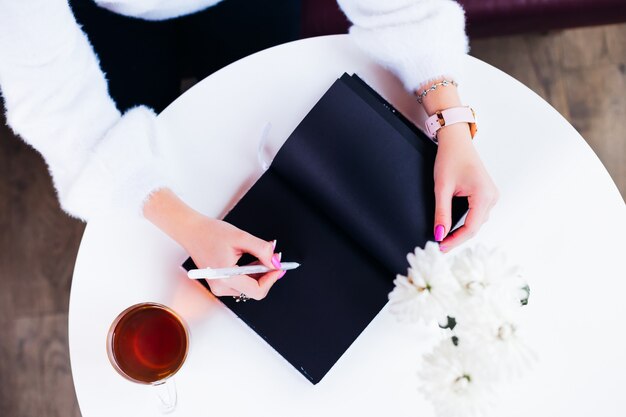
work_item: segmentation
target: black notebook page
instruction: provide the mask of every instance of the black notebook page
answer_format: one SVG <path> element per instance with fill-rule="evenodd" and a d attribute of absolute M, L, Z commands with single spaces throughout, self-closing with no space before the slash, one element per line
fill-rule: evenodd
<path fill-rule="evenodd" d="M 301 190 L 310 203 L 333 219 L 336 224 L 389 269 L 388 279 L 392 280 L 396 273 L 404 273 L 407 267 L 406 254 L 433 239 L 435 202 L 433 172 L 436 147 L 428 138 L 403 122 L 389 105 L 357 78 L 343 75 L 322 99 L 333 105 L 315 106 L 292 134 L 273 161 L 271 169 L 295 188 Z M 453 224 L 461 218 L 467 207 L 465 199 L 455 199 L 453 207 Z"/>

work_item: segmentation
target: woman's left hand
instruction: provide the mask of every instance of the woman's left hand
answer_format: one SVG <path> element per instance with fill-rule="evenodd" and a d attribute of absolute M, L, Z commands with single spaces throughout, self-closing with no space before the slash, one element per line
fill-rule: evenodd
<path fill-rule="evenodd" d="M 472 142 L 469 129 L 467 124 L 459 123 L 442 128 L 438 133 L 438 149 L 435 164 L 434 172 L 436 205 L 434 234 L 436 241 L 440 242 L 440 249 L 446 252 L 471 238 L 488 219 L 490 211 L 497 201 L 499 196 L 498 190 L 485 168 Z M 464 225 L 450 233 L 451 225 L 451 201 L 454 196 L 468 197 L 469 209 Z"/>

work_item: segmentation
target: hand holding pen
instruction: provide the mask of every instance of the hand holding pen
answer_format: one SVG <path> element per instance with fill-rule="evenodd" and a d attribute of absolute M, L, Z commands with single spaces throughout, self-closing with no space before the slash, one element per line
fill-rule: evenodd
<path fill-rule="evenodd" d="M 264 241 L 226 222 L 208 217 L 191 208 L 168 189 L 162 189 L 151 197 L 150 202 L 144 206 L 144 215 L 183 247 L 199 268 L 214 267 L 234 267 L 244 253 L 248 253 L 256 257 L 260 264 L 272 269 L 256 279 L 247 275 L 239 275 L 223 279 L 213 279 L 207 281 L 213 294 L 217 296 L 229 296 L 251 298 L 259 300 L 265 297 L 274 283 L 286 273 L 281 268 L 280 254 L 274 253 L 276 241 Z"/>
<path fill-rule="evenodd" d="M 258 278 L 254 278 L 246 274 L 236 275 L 225 278 L 207 280 L 212 293 L 217 296 L 232 296 L 244 300 L 251 298 L 257 300 L 263 299 L 277 280 L 283 277 L 287 271 L 281 269 L 281 253 L 275 253 L 276 240 L 269 242 L 258 238 L 226 222 L 202 216 L 195 225 L 193 244 L 186 248 L 194 261 L 199 268 L 205 268 L 209 266 L 235 267 L 238 260 L 244 253 L 248 253 L 256 257 L 259 261 L 259 265 L 266 267 L 268 271 Z"/>

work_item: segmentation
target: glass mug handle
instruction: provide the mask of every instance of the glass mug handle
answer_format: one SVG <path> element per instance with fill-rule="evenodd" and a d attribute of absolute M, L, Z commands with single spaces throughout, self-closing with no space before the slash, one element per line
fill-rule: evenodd
<path fill-rule="evenodd" d="M 158 409 L 164 414 L 172 413 L 175 409 L 177 404 L 177 391 L 175 382 L 174 378 L 169 378 L 167 380 L 153 384 L 154 390 L 155 391 L 159 401 L 158 404 Z"/>

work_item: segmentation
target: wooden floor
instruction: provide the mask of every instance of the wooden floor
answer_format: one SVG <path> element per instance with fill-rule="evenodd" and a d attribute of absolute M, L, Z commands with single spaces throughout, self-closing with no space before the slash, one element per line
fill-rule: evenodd
<path fill-rule="evenodd" d="M 60 212 L 44 163 L 38 155 L 13 136 L 0 119 L 0 285 L 0 417 L 66 417 L 79 416 L 70 370 L 67 337 L 67 314 L 72 271 L 84 225 Z M 557 32 L 551 34 L 518 36 L 472 42 L 472 54 L 502 69 L 527 85 L 554 105 L 584 136 L 604 163 L 621 190 L 622 196 L 626 195 L 626 25 L 619 25 Z"/>
<path fill-rule="evenodd" d="M 626 25 L 615 25 L 564 31 L 543 35 L 539 34 L 492 39 L 473 42 L 471 54 L 499 68 L 521 81 L 553 105 L 579 131 L 602 161 L 620 190 L 622 197 L 626 198 Z"/>

